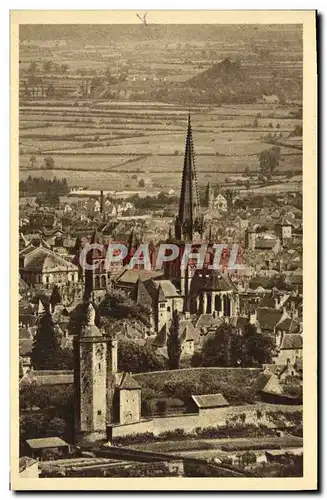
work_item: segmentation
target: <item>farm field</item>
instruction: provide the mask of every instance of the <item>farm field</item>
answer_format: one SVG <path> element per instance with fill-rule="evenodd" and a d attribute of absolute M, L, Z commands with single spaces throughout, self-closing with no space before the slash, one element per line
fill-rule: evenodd
<path fill-rule="evenodd" d="M 219 438 L 207 439 L 198 439 L 198 438 L 182 440 L 153 442 L 140 445 L 133 445 L 132 448 L 155 452 L 175 452 L 182 455 L 192 456 L 200 458 L 209 458 L 211 452 L 211 456 L 217 456 L 217 452 L 222 455 L 223 452 L 252 450 L 257 449 L 275 449 L 293 447 L 301 447 L 303 444 L 303 439 L 299 437 L 286 435 L 282 437 L 230 438 L 223 439 Z"/>
<path fill-rule="evenodd" d="M 160 189 L 164 187 L 175 187 L 179 185 L 183 161 L 188 109 L 178 106 L 171 106 L 159 103 L 128 103 L 79 101 L 77 106 L 66 101 L 53 103 L 49 100 L 22 103 L 20 110 L 20 175 L 23 180 L 28 175 L 66 177 L 69 185 L 81 184 L 78 173 L 83 170 L 83 184 L 95 189 L 138 189 L 136 177 L 143 174 L 151 178 L 153 185 Z M 267 142 L 266 135 L 276 133 L 285 146 L 281 146 L 280 172 L 292 170 L 298 176 L 302 169 L 302 151 L 291 146 L 300 144 L 299 138 L 292 140 L 291 133 L 297 125 L 301 125 L 301 119 L 295 119 L 291 113 L 297 110 L 295 106 L 257 105 L 239 105 L 208 107 L 199 106 L 192 109 L 192 125 L 199 184 L 203 186 L 209 181 L 221 184 L 229 174 L 259 173 L 258 153 L 273 146 Z M 44 159 L 51 155 L 55 163 L 54 171 L 44 171 Z"/>

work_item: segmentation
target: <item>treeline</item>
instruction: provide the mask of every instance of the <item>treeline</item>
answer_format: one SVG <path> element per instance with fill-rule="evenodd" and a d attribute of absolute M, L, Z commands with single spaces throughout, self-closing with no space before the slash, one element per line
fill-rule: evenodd
<path fill-rule="evenodd" d="M 29 176 L 25 181 L 21 180 L 19 183 L 19 190 L 20 196 L 25 196 L 45 194 L 46 195 L 50 194 L 59 196 L 65 195 L 69 193 L 69 189 L 66 178 L 58 179 L 55 177 L 51 180 L 40 177 L 35 177 Z"/>

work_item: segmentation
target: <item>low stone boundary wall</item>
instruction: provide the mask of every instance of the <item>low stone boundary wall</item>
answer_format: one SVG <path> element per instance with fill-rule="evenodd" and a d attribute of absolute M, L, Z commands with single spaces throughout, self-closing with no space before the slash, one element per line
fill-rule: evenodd
<path fill-rule="evenodd" d="M 284 414 L 302 411 L 302 406 L 296 405 L 277 405 L 265 403 L 260 403 L 252 405 L 235 406 L 213 409 L 200 410 L 200 413 L 182 414 L 156 417 L 151 420 L 143 420 L 138 423 L 112 426 L 112 438 L 147 433 L 152 433 L 156 436 L 166 432 L 173 431 L 177 429 L 183 429 L 185 433 L 192 433 L 197 427 L 202 428 L 225 426 L 227 421 L 233 419 L 241 419 L 246 424 L 263 424 L 267 423 L 267 412 L 281 412 Z"/>

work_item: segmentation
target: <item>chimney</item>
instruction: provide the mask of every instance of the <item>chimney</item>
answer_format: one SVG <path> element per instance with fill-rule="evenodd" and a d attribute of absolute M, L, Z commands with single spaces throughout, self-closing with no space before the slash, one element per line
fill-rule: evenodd
<path fill-rule="evenodd" d="M 275 305 L 275 309 L 278 309 L 279 307 L 279 302 L 277 297 L 275 297 L 274 301 Z"/>
<path fill-rule="evenodd" d="M 104 194 L 102 189 L 100 192 L 100 212 L 102 215 L 104 208 Z"/>
<path fill-rule="evenodd" d="M 257 312 L 255 311 L 253 312 L 251 312 L 250 315 L 249 320 L 250 324 L 255 325 L 257 322 Z"/>

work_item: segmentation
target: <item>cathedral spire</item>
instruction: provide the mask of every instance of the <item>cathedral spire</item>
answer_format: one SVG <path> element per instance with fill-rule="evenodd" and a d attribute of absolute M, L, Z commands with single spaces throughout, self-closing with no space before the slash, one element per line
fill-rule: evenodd
<path fill-rule="evenodd" d="M 179 208 L 178 215 L 176 219 L 175 230 L 176 238 L 181 240 L 192 241 L 195 232 L 198 232 L 202 237 L 203 229 L 203 224 L 200 212 L 200 204 L 196 173 L 191 121 L 191 116 L 189 111 L 188 118 L 188 124 L 183 169 Z"/>

